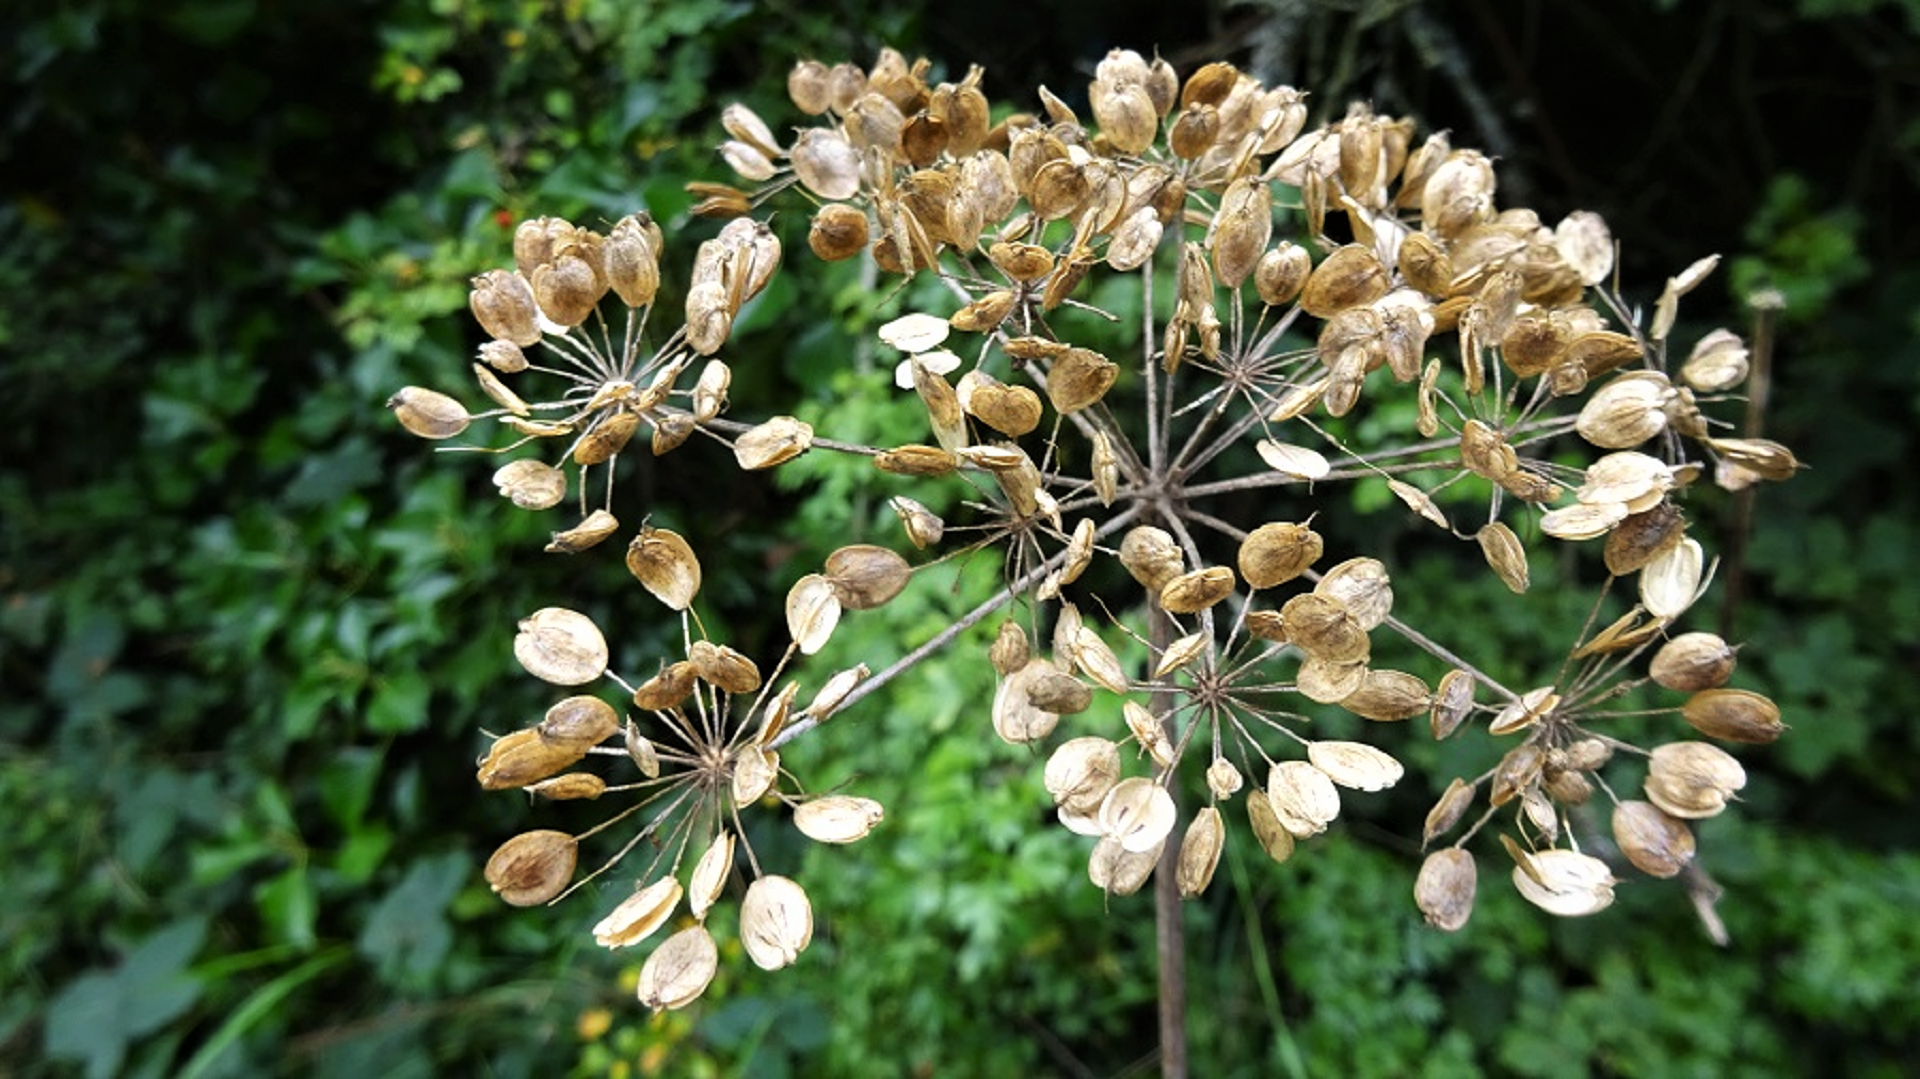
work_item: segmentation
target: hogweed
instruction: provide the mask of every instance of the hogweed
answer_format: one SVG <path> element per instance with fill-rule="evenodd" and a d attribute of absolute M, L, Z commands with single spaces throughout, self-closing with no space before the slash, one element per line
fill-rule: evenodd
<path fill-rule="evenodd" d="M 878 803 L 851 795 L 808 796 L 781 768 L 778 749 L 1008 608 L 989 653 L 998 689 L 978 721 L 1012 744 L 1052 742 L 1063 716 L 1082 716 L 1044 761 L 1060 824 L 1088 838 L 1092 884 L 1124 895 L 1161 872 L 1187 898 L 1205 892 L 1237 823 L 1278 863 L 1330 827 L 1346 800 L 1395 785 L 1405 769 L 1385 748 L 1312 735 L 1312 716 L 1333 707 L 1384 725 L 1425 716 L 1436 739 L 1475 723 L 1511 746 L 1480 775 L 1455 778 L 1425 820 L 1424 844 L 1461 834 L 1426 857 L 1412 891 L 1430 923 L 1454 931 L 1471 917 L 1479 864 L 1466 843 L 1496 821 L 1518 893 L 1554 915 L 1590 915 L 1611 902 L 1617 872 L 1694 873 L 1692 821 L 1720 813 L 1746 781 L 1738 761 L 1708 740 L 1627 740 L 1621 698 L 1648 685 L 1680 696 L 1660 713 L 1715 741 L 1770 743 L 1784 729 L 1770 700 L 1727 685 L 1736 655 L 1717 635 L 1675 631 L 1714 569 L 1681 507 L 1699 488 L 1786 479 L 1800 466 L 1789 450 L 1710 417 L 1748 376 L 1741 338 L 1716 329 L 1681 355 L 1670 340 L 1679 301 L 1714 269 L 1706 258 L 1668 280 L 1648 318 L 1637 317 L 1614 283 L 1614 241 L 1599 216 L 1579 211 L 1556 223 L 1499 203 L 1489 159 L 1361 106 L 1309 130 L 1304 94 L 1213 63 L 1181 79 L 1165 61 L 1112 51 L 1089 89 L 1093 123 L 1042 87 L 1042 114 L 993 114 L 977 66 L 958 83 L 928 84 L 929 64 L 886 50 L 871 69 L 802 61 L 788 78 L 792 101 L 815 122 L 784 141 L 743 105 L 725 109 L 722 156 L 740 184 L 697 183 L 698 215 L 732 219 L 693 256 L 681 318 L 656 347 L 665 235 L 644 212 L 602 234 L 548 217 L 521 224 L 514 268 L 475 278 L 471 308 L 490 338 L 473 370 L 492 409 L 474 414 L 449 395 L 410 386 L 391 405 L 414 434 L 446 440 L 493 420 L 520 456 L 494 473 L 503 495 L 531 510 L 575 499 L 581 518 L 547 549 L 576 554 L 613 535 L 613 470 L 641 432 L 657 457 L 699 436 L 727 445 L 742 470 L 769 469 L 810 450 L 868 455 L 903 526 L 912 557 L 867 544 L 842 547 L 784 597 L 790 642 L 764 678 L 755 659 L 708 640 L 695 610 L 703 579 L 696 551 L 677 533 L 643 525 L 627 546 L 627 568 L 681 623 L 683 649 L 642 679 L 611 672 L 601 630 L 578 612 L 550 607 L 523 621 L 514 653 L 533 675 L 561 687 L 618 686 L 621 709 L 596 694 L 564 698 L 537 724 L 497 739 L 479 766 L 482 787 L 632 803 L 583 836 L 538 829 L 507 841 L 486 868 L 492 885 L 512 904 L 552 902 L 651 842 L 636 890 L 593 930 L 607 948 L 637 945 L 685 909 L 694 921 L 654 949 L 639 978 L 645 1004 L 678 1008 L 706 988 L 719 954 L 704 924 L 743 851 L 749 877 L 739 929 L 748 956 L 768 969 L 792 963 L 813 933 L 806 893 L 747 849 L 741 813 L 777 801 L 814 840 L 852 842 L 882 819 Z M 777 199 L 809 208 L 813 257 L 870 260 L 880 273 L 937 281 L 948 301 L 881 327 L 906 404 L 927 417 L 926 442 L 879 447 L 822 437 L 790 415 L 748 424 L 726 416 L 731 323 L 783 262 L 779 239 L 752 215 Z M 1538 685 L 1505 686 L 1470 661 L 1471 643 L 1441 642 L 1396 618 L 1389 567 L 1366 551 L 1337 549 L 1313 527 L 1316 505 L 1362 480 L 1382 480 L 1434 543 L 1470 543 L 1513 594 L 1533 590 L 1531 550 L 1558 542 L 1599 548 L 1605 583 L 1561 666 Z M 805 705 L 794 669 L 825 645 L 845 611 L 880 608 L 924 569 L 988 548 L 1001 553 L 1003 588 L 878 675 L 859 667 L 823 678 Z M 1380 635 L 1398 636 L 1446 666 L 1437 684 L 1372 661 Z M 1079 298 L 1114 274 L 1140 289 L 1140 323 L 1127 326 Z M 1613 805 L 1610 858 L 1582 850 L 1583 808 L 1597 796 Z M 956 482 L 972 491 L 967 518 L 951 525 L 910 492 Z M 626 842 L 584 878 L 574 872 L 579 841 L 623 825 Z M 1138 592 L 1087 592 L 1081 577 L 1098 560 L 1116 560 Z M 1348 416 L 1411 416 L 1410 430 L 1365 434 Z M 1204 779 L 1205 806 L 1183 814 L 1179 776 Z M 1603 626 L 1599 615 L 1614 593 L 1631 592 L 1631 609 Z M 1714 932 L 1710 880 L 1696 876 L 1695 899 Z"/>

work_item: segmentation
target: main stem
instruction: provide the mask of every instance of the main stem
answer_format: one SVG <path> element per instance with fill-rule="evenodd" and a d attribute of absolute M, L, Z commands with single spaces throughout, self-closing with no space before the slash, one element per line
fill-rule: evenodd
<path fill-rule="evenodd" d="M 1162 1074 L 1165 1079 L 1187 1079 L 1186 996 L 1182 899 L 1178 885 L 1179 842 L 1170 836 L 1155 871 L 1156 952 L 1158 972 L 1158 1003 Z M 1149 633 L 1154 655 L 1162 655 L 1174 637 L 1171 617 L 1156 604 L 1149 604 Z M 1164 716 L 1168 738 L 1176 744 L 1180 733 L 1174 730 L 1174 695 L 1159 688 L 1150 696 L 1153 713 Z M 1177 790 L 1170 785 L 1170 793 L 1177 797 Z"/>

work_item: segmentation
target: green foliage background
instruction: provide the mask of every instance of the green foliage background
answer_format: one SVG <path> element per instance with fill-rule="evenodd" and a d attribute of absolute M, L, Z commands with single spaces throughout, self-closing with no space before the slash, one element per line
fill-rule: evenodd
<path fill-rule="evenodd" d="M 1909 222 L 1920 164 L 1920 4 L 1856 2 L 1413 3 L 1188 5 L 1083 15 L 987 1 L 965 13 L 845 0 L 800 12 L 756 0 L 361 0 L 314 2 L 76 0 L 9 11 L 0 50 L 10 82 L 0 135 L 0 731 L 0 1075 L 1099 1075 L 1152 1070 L 1151 911 L 1084 885 L 1082 846 L 1046 823 L 1036 761 L 986 733 L 980 663 L 937 664 L 841 719 L 856 736 L 807 738 L 790 759 L 817 786 L 851 778 L 890 808 L 884 829 L 853 850 L 808 851 L 775 826 L 755 843 L 812 891 L 823 932 L 797 971 L 768 978 L 731 963 L 698 1009 L 654 1020 L 630 1000 L 631 961 L 582 945 L 611 890 L 531 913 L 498 905 L 476 868 L 533 810 L 472 785 L 483 730 L 518 726 L 547 702 L 507 659 L 513 619 L 560 596 L 584 596 L 633 670 L 667 634 L 617 566 L 539 558 L 540 526 L 502 506 L 475 461 L 435 456 L 397 431 L 378 406 L 397 385 L 454 382 L 476 339 L 464 314 L 465 278 L 504 259 L 510 221 L 539 212 L 607 222 L 644 205 L 669 226 L 670 251 L 692 252 L 683 181 L 714 176 L 718 108 L 740 98 L 780 128 L 792 119 L 780 87 L 794 55 L 868 60 L 883 42 L 923 49 L 950 72 L 986 62 L 989 91 L 1076 87 L 1109 45 L 1282 65 L 1329 110 L 1358 95 L 1504 155 L 1503 182 L 1549 215 L 1587 205 L 1613 222 L 1630 291 L 1650 298 L 1662 278 L 1708 250 L 1728 255 L 1719 297 L 1688 316 L 1744 328 L 1743 297 L 1762 286 L 1784 294 L 1770 429 L 1814 468 L 1761 496 L 1732 627 L 1746 646 L 1738 684 L 1774 694 L 1795 728 L 1776 748 L 1750 754 L 1746 804 L 1701 830 L 1733 944 L 1708 944 L 1677 888 L 1637 883 L 1602 917 L 1553 923 L 1494 886 L 1459 936 L 1426 930 L 1409 903 L 1418 815 L 1475 747 L 1406 742 L 1416 788 L 1382 800 L 1277 870 L 1233 844 L 1216 893 L 1189 909 L 1194 1059 L 1201 1075 L 1904 1075 L 1920 1071 L 1920 836 L 1912 824 L 1920 740 L 1920 587 L 1910 569 L 1920 530 L 1908 468 L 1920 406 L 1920 236 Z M 713 615 L 737 643 L 780 631 L 767 597 L 848 535 L 893 535 L 880 503 L 845 467 L 806 457 L 771 486 L 696 461 L 631 477 L 623 507 L 695 535 L 716 585 Z M 769 294 L 736 346 L 736 393 L 880 431 L 898 422 L 861 374 L 865 334 L 886 298 L 841 271 Z M 1482 575 L 1431 559 L 1393 567 L 1406 617 L 1525 671 L 1562 629 L 1538 606 L 1521 621 Z M 952 619 L 987 565 L 843 627 L 830 658 L 882 663 Z M 792 244 L 793 277 L 820 269 Z"/>

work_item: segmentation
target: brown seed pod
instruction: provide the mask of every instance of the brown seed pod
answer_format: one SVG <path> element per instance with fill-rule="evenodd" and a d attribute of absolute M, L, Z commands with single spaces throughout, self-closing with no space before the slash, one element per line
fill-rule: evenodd
<path fill-rule="evenodd" d="M 520 834 L 503 843 L 488 860 L 484 874 L 492 890 L 513 906 L 531 906 L 548 902 L 564 890 L 571 878 L 576 864 L 578 844 L 573 837 L 563 832 L 548 830 L 537 830 Z"/>
<path fill-rule="evenodd" d="M 1732 756 L 1709 743 L 1690 741 L 1660 745 L 1653 750 L 1644 787 L 1650 801 L 1670 815 L 1685 819 L 1697 819 L 1715 816 L 1723 811 L 1727 801 L 1746 784 L 1746 772 Z"/>
<path fill-rule="evenodd" d="M 520 622 L 514 645 L 515 657 L 529 673 L 550 683 L 560 685 L 578 685 L 595 680 L 605 671 L 609 654 L 606 642 L 597 626 L 585 616 L 566 608 L 542 608 Z"/>
<path fill-rule="evenodd" d="M 1695 837 L 1687 825 L 1647 801 L 1618 802 L 1612 816 L 1612 833 L 1621 851 L 1636 868 L 1656 878 L 1672 878 L 1692 861 L 1696 851 Z"/>
<path fill-rule="evenodd" d="M 1261 255 L 1253 271 L 1256 291 L 1263 303 L 1272 306 L 1283 306 L 1292 302 L 1299 296 L 1312 271 L 1311 257 L 1305 248 L 1295 245 L 1290 241 L 1284 240 Z"/>
<path fill-rule="evenodd" d="M 560 532 L 552 533 L 550 541 L 544 549 L 548 553 L 577 554 L 596 546 L 618 530 L 619 524 L 616 518 L 603 508 L 594 511 L 573 528 Z"/>
<path fill-rule="evenodd" d="M 509 341 L 524 348 L 538 343 L 544 336 L 538 324 L 539 312 L 532 287 L 526 277 L 507 270 L 493 270 L 472 279 L 469 300 L 470 309 L 489 336 Z"/>
<path fill-rule="evenodd" d="M 1300 296 L 1300 307 L 1315 317 L 1326 318 L 1344 309 L 1370 303 L 1387 294 L 1391 286 L 1390 275 L 1370 248 L 1354 244 L 1337 248 L 1312 271 Z"/>
<path fill-rule="evenodd" d="M 1166 583 L 1182 572 L 1184 555 L 1170 533 L 1153 526 L 1136 526 L 1123 537 L 1119 555 L 1120 562 L 1141 585 L 1157 594 Z"/>
<path fill-rule="evenodd" d="M 1403 720 L 1428 711 L 1432 704 L 1432 696 L 1423 680 L 1406 672 L 1369 669 L 1360 687 L 1339 701 L 1340 706 L 1366 719 L 1387 722 Z"/>
<path fill-rule="evenodd" d="M 1568 346 L 1560 362 L 1580 364 L 1589 380 L 1643 358 L 1644 350 L 1636 339 L 1628 335 L 1611 331 L 1596 331 L 1577 336 Z"/>
<path fill-rule="evenodd" d="M 826 577 L 843 606 L 851 610 L 867 610 L 883 605 L 899 593 L 910 579 L 912 568 L 902 556 L 888 549 L 872 545 L 859 544 L 841 547 L 833 552 L 825 562 Z"/>
<path fill-rule="evenodd" d="M 989 658 L 998 675 L 1007 676 L 1025 666 L 1031 657 L 1030 647 L 1026 632 L 1017 622 L 1010 619 L 1001 622 L 994 642 L 989 648 Z"/>
<path fill-rule="evenodd" d="M 1237 561 L 1241 577 L 1254 589 L 1270 588 L 1296 579 L 1321 557 L 1323 545 L 1320 535 L 1304 524 L 1277 522 L 1260 525 L 1240 545 Z"/>
<path fill-rule="evenodd" d="M 1460 778 L 1455 777 L 1426 816 L 1423 833 L 1423 846 L 1449 831 L 1461 820 L 1467 809 L 1471 807 L 1477 793 L 1477 784 L 1471 784 Z"/>
<path fill-rule="evenodd" d="M 630 411 L 623 409 L 602 418 L 589 429 L 575 446 L 573 456 L 576 463 L 590 466 L 607 462 L 623 450 L 639 426 L 640 418 Z"/>
<path fill-rule="evenodd" d="M 1251 828 L 1262 848 L 1274 862 L 1283 864 L 1290 858 L 1295 848 L 1294 837 L 1281 821 L 1267 792 L 1263 789 L 1256 789 L 1247 793 L 1246 800 Z"/>
<path fill-rule="evenodd" d="M 628 569 L 650 593 L 673 610 L 686 610 L 700 588 L 702 579 L 700 563 L 691 546 L 684 537 L 670 530 L 644 526 L 631 542 L 625 560 Z"/>
<path fill-rule="evenodd" d="M 1689 724 L 1702 733 L 1719 740 L 1753 744 L 1769 744 L 1776 741 L 1785 728 L 1780 720 L 1778 705 L 1763 695 L 1742 690 L 1714 688 L 1695 693 L 1683 707 L 1683 716 Z"/>
<path fill-rule="evenodd" d="M 477 780 L 484 791 L 520 788 L 558 773 L 585 757 L 586 746 L 551 742 L 542 738 L 536 727 L 516 731 L 496 739 L 478 766 Z"/>
<path fill-rule="evenodd" d="M 1735 650 L 1716 634 L 1701 632 L 1691 632 L 1674 637 L 1661 647 L 1650 663 L 1649 673 L 1656 683 L 1666 688 L 1689 693 L 1716 689 L 1726 683 L 1736 666 Z"/>
<path fill-rule="evenodd" d="M 669 875 L 638 889 L 621 903 L 594 927 L 593 934 L 597 943 L 606 948 L 627 947 L 641 942 L 668 921 L 682 896 L 683 890 L 675 878 Z"/>
<path fill-rule="evenodd" d="M 1225 840 L 1224 825 L 1218 808 L 1209 805 L 1196 813 L 1184 836 L 1179 851 L 1176 869 L 1177 884 L 1182 898 L 1193 898 L 1203 893 L 1215 874 Z"/>
<path fill-rule="evenodd" d="M 1013 386 L 995 382 L 973 387 L 964 403 L 968 413 L 995 430 L 1015 439 L 1038 428 L 1044 408 L 1037 393 L 1025 386 Z"/>
<path fill-rule="evenodd" d="M 876 455 L 875 464 L 879 469 L 893 474 L 913 476 L 935 476 L 949 474 L 957 469 L 959 462 L 955 455 L 939 447 L 915 444 L 896 447 Z"/>
<path fill-rule="evenodd" d="M 1627 576 L 1640 570 L 1685 539 L 1686 520 L 1683 513 L 1672 503 L 1664 500 L 1644 511 L 1630 514 L 1615 525 L 1608 534 L 1603 554 L 1609 572 L 1617 576 Z"/>
<path fill-rule="evenodd" d="M 1043 673 L 1028 685 L 1027 692 L 1030 703 L 1042 711 L 1060 715 L 1079 714 L 1092 705 L 1092 689 L 1070 674 L 1056 670 Z"/>
<path fill-rule="evenodd" d="M 1256 177 L 1244 176 L 1231 182 L 1221 197 L 1220 206 L 1213 219 L 1210 241 L 1214 271 L 1220 282 L 1229 288 L 1238 288 L 1254 270 L 1265 250 L 1272 231 L 1271 193 L 1267 184 Z"/>
<path fill-rule="evenodd" d="M 1452 288 L 1453 272 L 1451 262 L 1443 246 L 1431 236 L 1421 232 L 1413 232 L 1402 240 L 1396 265 L 1408 286 L 1436 300 L 1446 298 Z"/>
<path fill-rule="evenodd" d="M 536 728 L 542 739 L 552 744 L 582 749 L 596 745 L 619 731 L 619 719 L 613 708 L 600 698 L 589 695 L 578 695 L 564 699 L 550 707 Z"/>
<path fill-rule="evenodd" d="M 1502 806 L 1536 784 L 1542 775 L 1546 754 L 1538 743 L 1526 742 L 1507 752 L 1496 766 L 1492 778 L 1489 796 L 1490 804 L 1495 807 Z"/>
<path fill-rule="evenodd" d="M 809 246 L 816 256 L 826 261 L 838 261 L 856 256 L 866 249 L 870 235 L 869 221 L 865 211 L 843 203 L 827 203 L 820 208 L 813 217 L 808 236 Z"/>
<path fill-rule="evenodd" d="M 418 387 L 408 386 L 395 393 L 386 403 L 403 427 L 415 436 L 436 440 L 454 437 L 463 432 L 471 421 L 471 416 L 457 400 L 443 393 Z"/>
<path fill-rule="evenodd" d="M 1475 535 L 1488 564 L 1513 593 L 1522 594 L 1527 590 L 1530 580 L 1529 565 L 1524 547 L 1508 525 L 1496 521 L 1482 527 Z"/>
<path fill-rule="evenodd" d="M 814 655 L 827 643 L 840 617 L 842 604 L 829 580 L 818 574 L 807 574 L 795 582 L 788 592 L 785 603 L 785 615 L 791 638 L 802 655 Z"/>
<path fill-rule="evenodd" d="M 632 700 L 635 707 L 655 711 L 665 711 L 678 707 L 693 690 L 698 674 L 690 662 L 678 661 L 666 666 L 655 676 L 636 688 Z"/>
<path fill-rule="evenodd" d="M 1173 576 L 1161 587 L 1158 598 L 1162 607 L 1170 613 L 1179 614 L 1196 613 L 1222 601 L 1233 592 L 1236 582 L 1232 569 L 1222 566 L 1212 566 Z"/>
<path fill-rule="evenodd" d="M 830 202 L 849 199 L 858 193 L 860 184 L 859 153 L 848 139 L 836 130 L 811 128 L 802 131 L 790 153 L 789 158 L 802 185 L 815 195 Z"/>
<path fill-rule="evenodd" d="M 756 879 L 749 887 L 741 905 L 739 930 L 742 943 L 750 959 L 763 969 L 776 970 L 792 964 L 809 944 L 813 933 L 813 919 L 809 900 L 800 885 L 786 877 L 769 874 Z"/>
<path fill-rule="evenodd" d="M 1363 663 L 1371 652 L 1367 633 L 1354 613 L 1338 599 L 1315 593 L 1294 596 L 1281 607 L 1280 612 L 1290 642 L 1311 657 L 1327 663 L 1342 665 Z"/>
<path fill-rule="evenodd" d="M 1058 723 L 1058 714 L 1044 710 L 1032 701 L 1030 690 L 1033 686 L 1050 675 L 1061 673 L 1052 662 L 1042 657 L 1035 657 L 1000 679 L 991 708 L 991 714 L 996 735 L 1012 744 L 1027 744 L 1046 737 Z"/>
<path fill-rule="evenodd" d="M 718 965 L 718 950 L 708 929 L 702 922 L 677 932 L 661 943 L 643 964 L 637 982 L 637 994 L 640 1002 L 655 1012 L 683 1007 L 699 997 L 710 983 Z"/>
<path fill-rule="evenodd" d="M 756 692 L 762 684 L 761 674 L 752 660 L 729 646 L 716 645 L 704 640 L 695 640 L 688 650 L 688 660 L 699 678 L 727 693 L 735 695 L 747 695 Z"/>
<path fill-rule="evenodd" d="M 1370 631 L 1383 623 L 1391 610 L 1393 597 L 1389 576 L 1383 563 L 1371 558 L 1361 557 L 1348 559 L 1328 570 L 1315 585 L 1313 592 L 1340 601 L 1352 612 L 1364 630 Z"/>
<path fill-rule="evenodd" d="M 573 772 L 556 776 L 530 785 L 526 788 L 529 793 L 551 800 L 596 800 L 607 788 L 606 781 L 596 774 L 581 772 Z"/>
<path fill-rule="evenodd" d="M 740 434 L 733 445 L 736 461 L 743 470 L 762 470 L 774 467 L 804 453 L 812 444 L 813 426 L 790 416 L 776 416 Z"/>
<path fill-rule="evenodd" d="M 1461 929 L 1471 917 L 1477 885 L 1477 870 L 1473 857 L 1463 849 L 1455 847 L 1432 852 L 1426 858 L 1417 877 L 1414 892 L 1416 903 L 1428 923 L 1441 930 L 1451 932 Z"/>

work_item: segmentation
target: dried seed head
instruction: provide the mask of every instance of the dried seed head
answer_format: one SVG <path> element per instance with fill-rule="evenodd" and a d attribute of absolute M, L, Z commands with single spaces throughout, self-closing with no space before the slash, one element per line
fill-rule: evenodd
<path fill-rule="evenodd" d="M 1621 851 L 1636 868 L 1656 878 L 1672 878 L 1692 861 L 1696 851 L 1695 837 L 1687 825 L 1647 801 L 1618 802 L 1613 813 L 1611 825 L 1614 838 Z"/>
<path fill-rule="evenodd" d="M 492 890 L 513 906 L 530 906 L 546 903 L 560 894 L 571 879 L 577 859 L 578 842 L 567 833 L 550 830 L 536 830 L 514 836 L 499 847 L 489 859 L 485 868 L 485 876 Z"/>
<path fill-rule="evenodd" d="M 632 946 L 644 940 L 667 921 L 683 895 L 683 888 L 673 876 L 665 876 L 637 890 L 618 905 L 593 928 L 595 942 L 610 949 Z"/>
<path fill-rule="evenodd" d="M 1031 658 L 1029 643 L 1025 630 L 1014 620 L 1008 619 L 1001 623 L 995 640 L 989 650 L 989 658 L 997 673 L 1003 677 L 1011 674 L 1025 666 Z"/>
<path fill-rule="evenodd" d="M 407 431 L 419 437 L 437 440 L 454 437 L 463 432 L 472 420 L 470 414 L 457 400 L 443 393 L 419 387 L 408 386 L 395 393 L 386 404 Z"/>
<path fill-rule="evenodd" d="M 562 608 L 543 608 L 521 621 L 514 645 L 515 656 L 528 672 L 545 681 L 559 685 L 580 685 L 597 679 L 605 671 L 609 654 L 605 640 L 597 626 L 587 616 Z"/>
<path fill-rule="evenodd" d="M 1683 716 L 1689 724 L 1702 733 L 1719 740 L 1753 744 L 1769 744 L 1777 740 L 1785 726 L 1780 722 L 1778 706 L 1769 698 L 1750 691 L 1714 688 L 1695 693 L 1683 707 Z M 1730 649 L 1727 662 L 1731 664 Z"/>
<path fill-rule="evenodd" d="M 717 947 L 704 924 L 697 924 L 671 935 L 651 954 L 643 965 L 638 978 L 637 993 L 639 1001 L 655 1012 L 683 1007 L 699 997 L 710 983 L 717 969 L 718 957 Z"/>
<path fill-rule="evenodd" d="M 1463 849 L 1455 847 L 1432 852 L 1423 861 L 1414 889 L 1416 904 L 1429 924 L 1444 931 L 1453 932 L 1463 927 L 1471 916 L 1477 885 L 1476 865 L 1471 855 Z"/>
<path fill-rule="evenodd" d="M 1215 806 L 1206 806 L 1196 813 L 1183 838 L 1178 857 L 1176 872 L 1178 887 L 1183 898 L 1192 898 L 1204 892 L 1216 871 L 1225 840 L 1224 824 L 1219 811 Z"/>

